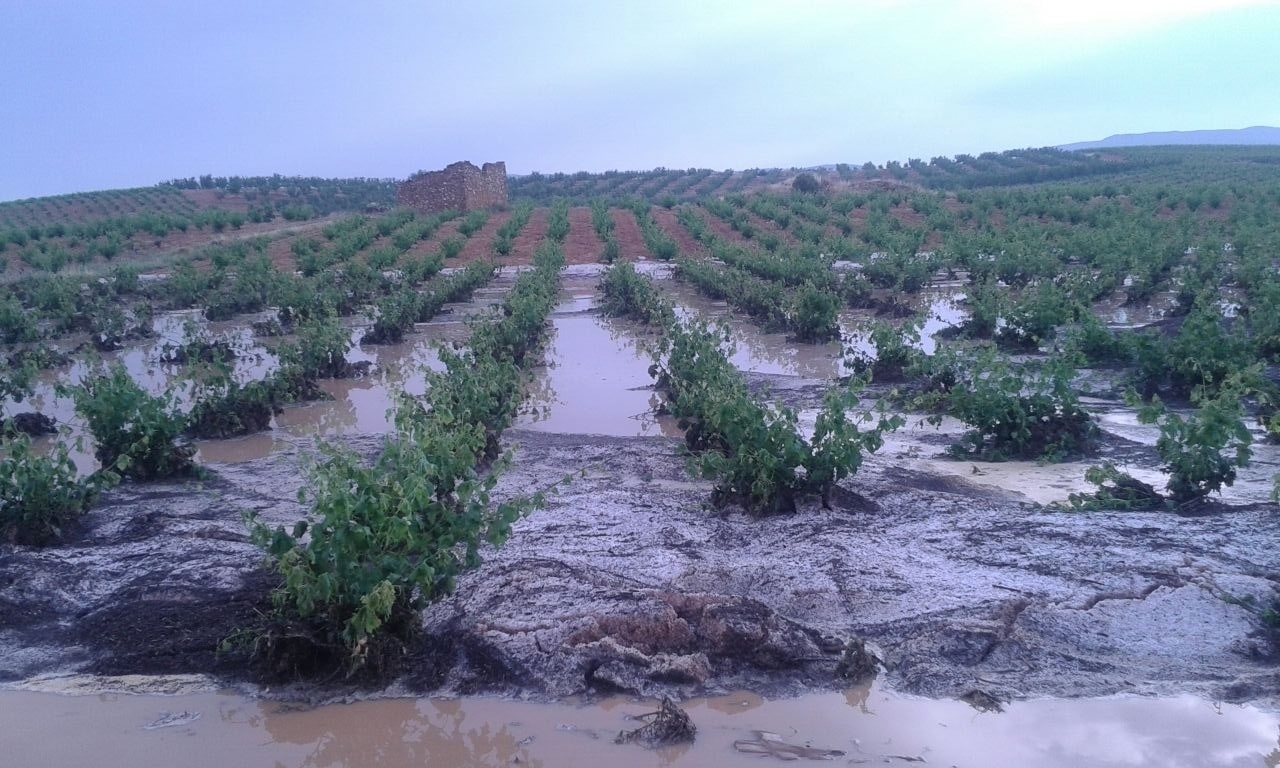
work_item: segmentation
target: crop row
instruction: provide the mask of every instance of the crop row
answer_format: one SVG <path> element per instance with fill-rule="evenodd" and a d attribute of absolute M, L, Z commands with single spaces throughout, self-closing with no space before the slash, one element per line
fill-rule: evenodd
<path fill-rule="evenodd" d="M 413 635 L 415 607 L 452 592 L 458 574 L 478 564 L 482 544 L 501 545 L 515 520 L 541 502 L 539 493 L 494 505 L 490 493 L 511 457 L 499 453 L 498 437 L 515 415 L 533 352 L 540 349 L 548 316 L 556 301 L 563 256 L 550 242 L 538 250 L 534 270 L 521 275 L 502 307 L 475 324 L 465 351 L 443 351 L 444 372 L 428 373 L 429 391 L 424 404 L 402 396 L 396 409 L 396 431 L 370 465 L 349 449 L 327 445 L 323 460 L 311 467 L 307 493 L 311 514 L 288 531 L 250 519 L 254 540 L 267 551 L 283 582 L 276 594 L 277 617 L 253 641 L 254 654 L 271 665 L 295 659 L 297 627 L 304 627 L 312 658 L 353 668 L 369 665 L 383 672 L 395 663 Z"/>
<path fill-rule="evenodd" d="M 604 309 L 611 314 L 628 317 L 657 328 L 662 333 L 654 351 L 654 374 L 667 402 L 666 407 L 685 432 L 686 446 L 700 455 L 699 464 L 705 475 L 718 481 L 713 498 L 719 504 L 737 502 L 756 515 L 795 511 L 796 500 L 806 494 L 818 494 L 826 505 L 835 484 L 858 470 L 865 454 L 879 449 L 884 433 L 900 425 L 899 418 L 866 415 L 850 416 L 858 402 L 858 383 L 834 384 L 825 397 L 811 438 L 806 438 L 799 426 L 797 414 L 789 408 L 759 402 L 750 394 L 742 377 L 724 351 L 732 341 L 725 330 L 697 321 L 681 322 L 648 281 L 636 273 L 630 264 L 613 266 L 600 283 Z M 869 429 L 860 429 L 858 424 L 871 422 Z"/>

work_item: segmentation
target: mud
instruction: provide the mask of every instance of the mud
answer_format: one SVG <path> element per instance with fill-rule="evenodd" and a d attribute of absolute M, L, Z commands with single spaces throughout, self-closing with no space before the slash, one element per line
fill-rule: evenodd
<path fill-rule="evenodd" d="M 754 520 L 734 510 L 709 509 L 710 485 L 692 474 L 671 427 L 654 418 L 640 331 L 591 313 L 595 266 L 567 269 L 547 367 L 535 378 L 531 399 L 546 419 L 526 417 L 503 437 L 517 459 L 498 487 L 500 497 L 526 493 L 572 473 L 576 479 L 551 491 L 547 507 L 518 523 L 509 542 L 459 582 L 457 594 L 423 612 L 424 639 L 401 678 L 374 692 L 331 681 L 273 687 L 270 696 L 308 700 L 389 694 L 513 694 L 536 698 L 721 694 L 743 688 L 774 697 L 841 689 L 840 664 L 851 641 L 866 640 L 885 666 L 880 680 L 886 691 L 959 699 L 977 690 L 1015 710 L 1027 698 L 1194 694 L 1226 701 L 1280 702 L 1277 637 L 1261 616 L 1280 599 L 1280 509 L 1247 495 L 1208 514 L 1056 512 L 1034 504 L 1070 490 L 1056 483 L 1082 469 L 947 462 L 938 455 L 963 429 L 956 423 L 901 431 L 822 507 L 812 499 L 791 516 Z M 243 513 L 255 510 L 266 522 L 290 525 L 305 513 L 295 500 L 314 441 L 301 425 L 235 441 L 218 441 L 238 463 L 216 466 L 204 480 L 123 486 L 108 492 L 60 547 L 38 550 L 0 544 L 0 682 L 16 683 L 60 675 L 215 674 L 223 684 L 245 685 L 251 678 L 243 659 L 216 654 L 219 641 L 260 620 L 274 582 L 245 533 Z M 794 345 L 742 324 L 739 362 L 758 392 L 803 408 L 814 403 L 838 364 L 836 345 Z M 1098 400 L 1111 457 L 1139 456 L 1151 439 L 1127 415 Z M 381 428 L 342 410 L 315 428 L 370 456 L 379 449 Z M 371 348 L 381 371 L 395 370 L 394 355 L 409 355 L 401 369 L 419 368 L 418 339 L 403 348 Z M 700 314 L 721 311 L 670 285 L 665 286 Z M 381 386 L 411 388 L 404 378 Z M 1263 465 L 1280 464 L 1272 450 Z"/>
<path fill-rule="evenodd" d="M 657 415 L 660 399 L 654 390 L 648 370 L 652 360 L 641 340 L 649 334 L 628 321 L 603 317 L 595 310 L 597 270 L 584 266 L 564 279 L 560 304 L 554 312 L 546 352 L 546 364 L 536 368 L 523 413 L 516 425 L 540 431 L 619 436 L 660 435 L 681 436 L 672 419 Z"/>
<path fill-rule="evenodd" d="M 1280 522 L 1273 505 L 1198 517 L 1153 513 L 1054 513 L 951 479 L 903 468 L 894 456 L 875 457 L 826 510 L 811 502 L 793 516 L 757 520 L 708 509 L 709 485 L 691 478 L 675 439 L 565 435 L 515 429 L 506 438 L 518 446 L 516 464 L 498 487 L 502 493 L 527 492 L 567 473 L 585 470 L 585 475 L 552 493 L 548 507 L 519 523 L 509 543 L 461 581 L 456 595 L 424 612 L 429 644 L 392 691 L 501 692 L 551 697 L 622 692 L 687 696 L 745 688 L 770 695 L 839 687 L 835 671 L 847 640 L 866 637 L 886 663 L 885 683 L 895 690 L 954 698 L 978 687 L 1006 701 L 1025 697 L 1195 693 L 1225 700 L 1273 700 L 1280 688 L 1272 640 L 1255 609 L 1275 602 Z M 240 522 L 243 509 L 257 510 L 266 520 L 291 525 L 304 511 L 296 503 L 301 449 L 293 445 L 264 459 L 226 466 L 204 482 L 127 485 L 108 493 L 64 546 L 47 550 L 0 547 L 0 681 L 54 673 L 218 673 L 243 680 L 243 663 L 215 656 L 216 641 L 252 623 L 272 584 Z M 350 443 L 367 454 L 377 450 L 378 437 L 351 438 Z M 326 690 L 301 685 L 293 695 L 313 696 Z"/>
<path fill-rule="evenodd" d="M 377 700 L 309 709 L 206 691 L 184 691 L 181 685 L 168 695 L 121 695 L 111 692 L 74 696 L 37 692 L 0 692 L 0 719 L 15 725 L 5 733 L 6 757 L 15 765 L 90 765 L 169 766 L 179 752 L 185 766 L 265 765 L 319 768 L 381 765 L 594 767 L 705 766 L 761 766 L 800 756 L 826 754 L 836 764 L 1077 767 L 1159 765 L 1174 768 L 1258 768 L 1280 759 L 1276 715 L 1248 707 L 1214 705 L 1188 696 L 1164 699 L 1119 698 L 1065 701 L 1039 700 L 1012 703 L 1001 713 L 982 713 L 961 702 L 923 700 L 873 687 L 773 701 L 746 692 L 681 703 L 698 729 L 695 741 L 656 749 L 613 742 L 619 732 L 635 728 L 654 703 L 613 697 L 592 705 L 536 703 L 493 699 Z M 765 744 L 767 751 L 749 750 L 751 744 Z"/>

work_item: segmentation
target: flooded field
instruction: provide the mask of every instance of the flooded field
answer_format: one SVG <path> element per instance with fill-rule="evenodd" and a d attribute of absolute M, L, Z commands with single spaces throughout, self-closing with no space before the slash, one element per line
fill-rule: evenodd
<path fill-rule="evenodd" d="M 653 710 L 654 703 L 616 697 L 591 704 L 540 704 L 501 699 L 387 699 L 309 708 L 206 691 L 163 696 L 104 693 L 89 695 L 0 691 L 6 762 L 16 766 L 168 766 L 179 752 L 184 766 L 276 766 L 280 768 L 362 768 L 366 766 L 593 766 L 755 766 L 818 760 L 839 765 L 1041 766 L 1051 768 L 1158 766 L 1165 768 L 1266 768 L 1280 761 L 1280 715 L 1248 706 L 1218 704 L 1191 697 L 1019 701 L 996 711 L 982 711 L 964 702 L 926 700 L 871 688 L 769 701 L 747 692 L 683 703 L 697 729 L 695 742 L 651 749 L 613 743 L 617 734 L 640 726 L 637 716 Z"/>

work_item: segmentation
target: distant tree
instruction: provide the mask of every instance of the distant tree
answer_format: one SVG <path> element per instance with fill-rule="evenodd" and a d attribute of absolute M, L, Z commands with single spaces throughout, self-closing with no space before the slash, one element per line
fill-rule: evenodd
<path fill-rule="evenodd" d="M 805 172 L 796 176 L 792 183 L 792 187 L 794 191 L 804 193 L 815 193 L 821 190 L 821 184 L 813 174 Z"/>

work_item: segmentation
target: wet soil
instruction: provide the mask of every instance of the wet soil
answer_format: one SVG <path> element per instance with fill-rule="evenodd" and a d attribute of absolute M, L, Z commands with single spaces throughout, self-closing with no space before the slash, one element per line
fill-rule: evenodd
<path fill-rule="evenodd" d="M 813 501 L 791 516 L 758 520 L 706 507 L 710 484 L 691 478 L 676 439 L 562 434 L 513 429 L 505 437 L 517 460 L 498 488 L 501 494 L 523 493 L 575 471 L 584 474 L 551 494 L 548 506 L 518 524 L 510 541 L 459 582 L 458 594 L 426 610 L 422 619 L 431 643 L 394 688 L 408 691 L 519 692 L 550 697 L 617 692 L 690 695 L 746 688 L 770 695 L 839 687 L 835 672 L 845 642 L 861 636 L 878 648 L 890 688 L 954 698 L 977 686 L 1001 698 L 1191 692 L 1226 700 L 1273 700 L 1280 688 L 1271 636 L 1251 606 L 1270 605 L 1277 598 L 1280 516 L 1270 504 L 1193 518 L 1161 513 L 1059 513 L 1018 503 L 964 481 L 905 469 L 894 456 L 875 457 L 826 510 Z M 243 530 L 242 512 L 253 509 L 270 522 L 291 525 L 303 512 L 295 500 L 304 448 L 293 445 L 266 458 L 222 467 L 206 481 L 123 486 L 106 494 L 64 545 L 47 551 L 0 545 L 0 681 L 65 672 L 220 672 L 240 679 L 244 668 L 220 663 L 211 648 L 262 611 L 270 582 Z M 364 453 L 377 451 L 377 437 L 355 437 L 346 441 Z"/>
<path fill-rule="evenodd" d="M 509 542 L 459 582 L 457 594 L 422 612 L 423 638 L 402 675 L 383 690 L 359 690 L 341 682 L 301 682 L 271 689 L 270 696 L 310 700 L 382 694 L 511 694 L 540 698 L 623 694 L 695 696 L 749 689 L 769 697 L 841 689 L 840 659 L 851 640 L 866 639 L 885 664 L 880 683 L 889 691 L 957 699 L 976 691 L 1022 708 L 1027 698 L 1191 694 L 1229 701 L 1280 702 L 1276 636 L 1261 617 L 1280 597 L 1280 507 L 1248 502 L 1191 517 L 1158 512 L 1062 513 L 1034 504 L 1066 471 L 1033 467 L 949 462 L 938 456 L 961 429 L 955 424 L 901 431 L 833 496 L 831 509 L 808 499 L 795 515 L 759 520 L 708 505 L 711 486 L 691 472 L 674 427 L 655 417 L 641 330 L 592 313 L 596 267 L 568 269 L 545 369 L 536 375 L 530 399 L 543 418 L 527 415 L 503 437 L 516 460 L 497 488 L 500 497 L 530 492 L 571 474 L 573 481 L 550 491 L 547 507 L 518 523 Z M 256 623 L 268 607 L 273 579 L 244 531 L 244 511 L 289 527 L 305 513 L 295 498 L 315 442 L 305 433 L 281 429 L 237 443 L 246 451 L 200 480 L 123 486 L 108 492 L 60 547 L 38 550 L 0 544 L 0 683 L 63 675 L 209 673 L 238 686 L 251 679 L 243 658 L 215 654 L 218 641 Z M 838 345 L 794 345 L 745 324 L 735 328 L 739 364 L 758 393 L 809 411 L 838 367 Z M 382 428 L 335 417 L 341 428 L 324 430 L 367 456 L 379 450 Z M 1142 429 L 1117 410 L 1101 420 L 1118 450 L 1146 445 Z M 687 312 L 715 313 L 719 308 L 664 282 Z M 403 379 L 385 382 L 387 389 L 413 386 Z M 1075 735 L 1073 750 L 1091 742 Z"/>
<path fill-rule="evenodd" d="M 609 211 L 615 224 L 614 234 L 619 245 L 621 261 L 642 261 L 650 259 L 650 255 L 644 240 L 643 235 L 632 211 L 624 208 L 615 208 Z"/>
<path fill-rule="evenodd" d="M 599 262 L 605 246 L 596 233 L 593 224 L 591 208 L 585 207 L 572 207 L 569 212 L 570 229 L 563 246 L 567 264 L 585 264 Z"/>
<path fill-rule="evenodd" d="M 546 237 L 550 215 L 550 208 L 536 208 L 532 212 L 528 221 L 513 240 L 513 247 L 509 256 L 500 258 L 503 264 L 512 265 L 531 265 L 537 248 Z"/>
<path fill-rule="evenodd" d="M 661 207 L 655 207 L 652 214 L 655 222 L 661 230 L 676 242 L 681 253 L 688 255 L 700 255 L 706 252 L 706 248 L 690 234 L 686 228 L 679 222 L 677 213 L 673 210 Z"/>

